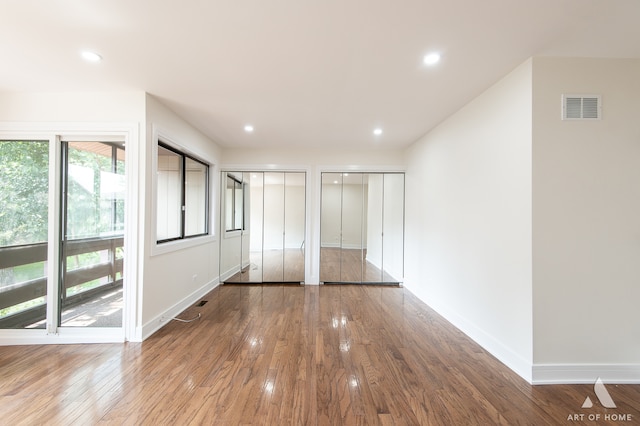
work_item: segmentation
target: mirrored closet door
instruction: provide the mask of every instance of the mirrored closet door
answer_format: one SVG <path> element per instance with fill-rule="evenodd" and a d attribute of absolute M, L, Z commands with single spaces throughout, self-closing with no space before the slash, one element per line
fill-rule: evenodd
<path fill-rule="evenodd" d="M 225 226 L 221 233 L 221 250 L 220 254 L 221 280 L 226 283 L 300 283 L 304 281 L 304 254 L 306 191 L 306 172 L 221 172 L 222 192 L 221 209 Z"/>
<path fill-rule="evenodd" d="M 321 205 L 321 228 L 320 281 L 326 283 L 385 283 L 396 284 L 402 282 L 403 272 L 404 226 L 404 173 L 322 173 Z"/>

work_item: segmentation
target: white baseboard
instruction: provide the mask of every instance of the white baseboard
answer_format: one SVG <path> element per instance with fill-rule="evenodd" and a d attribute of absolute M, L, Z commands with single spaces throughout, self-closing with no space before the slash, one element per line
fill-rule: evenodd
<path fill-rule="evenodd" d="M 60 329 L 58 334 L 48 334 L 45 329 L 30 330 L 22 329 L 0 330 L 0 346 L 23 345 L 67 344 L 106 343 L 121 343 L 125 341 L 124 332 L 122 328 L 96 328 L 86 327 L 72 328 L 68 328 Z"/>
<path fill-rule="evenodd" d="M 606 384 L 640 384 L 640 364 L 533 364 L 533 378 L 532 382 L 534 385 L 555 384 L 594 384 L 599 377 Z"/>
<path fill-rule="evenodd" d="M 173 318 L 177 316 L 182 312 L 219 285 L 219 280 L 217 279 L 211 281 L 190 294 L 142 326 L 140 330 L 137 330 L 136 335 L 140 337 L 140 341 L 145 340 L 169 322 Z"/>
<path fill-rule="evenodd" d="M 490 353 L 509 368 L 529 383 L 532 383 L 532 364 L 514 352 L 493 336 L 485 331 L 481 329 L 445 304 L 432 300 L 427 301 L 416 295 L 420 299 L 426 304 Z M 407 287 L 410 291 L 412 287 Z"/>

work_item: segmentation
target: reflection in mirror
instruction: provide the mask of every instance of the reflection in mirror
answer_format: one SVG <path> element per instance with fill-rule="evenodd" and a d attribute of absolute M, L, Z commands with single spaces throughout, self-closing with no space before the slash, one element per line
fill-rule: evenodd
<path fill-rule="evenodd" d="M 398 173 L 389 173 L 384 175 L 384 185 L 383 190 L 384 194 L 383 229 L 383 276 L 382 280 L 386 282 L 402 282 L 404 274 L 403 264 L 404 246 L 404 174 Z"/>
<path fill-rule="evenodd" d="M 244 215 L 243 208 L 244 201 L 243 190 L 243 173 L 222 172 L 221 179 L 222 192 L 224 195 L 221 200 L 221 209 L 224 219 L 224 228 L 221 233 L 220 264 L 220 280 L 223 282 L 241 282 L 243 261 L 242 232 L 243 223 L 242 219 Z"/>
<path fill-rule="evenodd" d="M 320 281 L 326 283 L 400 283 L 403 275 L 404 214 L 404 173 L 322 173 L 321 189 L 321 226 Z"/>
<path fill-rule="evenodd" d="M 340 282 L 340 271 L 341 259 L 340 255 L 341 241 L 342 189 L 342 173 L 322 173 L 321 182 L 321 217 L 320 282 Z"/>
<path fill-rule="evenodd" d="M 264 174 L 260 172 L 245 173 L 245 177 L 249 182 L 249 195 L 245 197 L 246 201 L 245 212 L 245 221 L 250 224 L 245 232 L 249 234 L 243 241 L 248 249 L 249 262 L 243 271 L 243 282 L 260 283 L 263 279 L 263 255 L 262 251 L 263 225 L 263 186 Z"/>
<path fill-rule="evenodd" d="M 220 253 L 221 281 L 229 283 L 296 282 L 304 282 L 304 256 L 305 210 L 306 206 L 305 195 L 306 174 L 302 172 L 224 172 L 223 176 L 225 196 L 221 208 L 225 215 L 226 230 L 223 234 Z"/>
<path fill-rule="evenodd" d="M 282 282 L 284 278 L 284 223 L 285 219 L 284 210 L 285 196 L 284 173 L 278 172 L 270 172 L 264 174 L 264 219 L 263 263 L 264 267 L 263 276 L 263 282 Z"/>
<path fill-rule="evenodd" d="M 285 251 L 284 264 L 284 275 L 283 280 L 286 282 L 304 282 L 304 276 L 305 225 L 305 215 L 306 201 L 305 196 L 306 174 L 298 172 L 289 172 L 284 175 L 285 181 L 284 226 L 285 230 L 284 247 Z"/>
<path fill-rule="evenodd" d="M 367 174 L 367 184 L 365 189 L 367 194 L 366 211 L 367 222 L 366 231 L 365 261 L 363 265 L 364 270 L 363 277 L 364 282 L 378 283 L 383 281 L 382 276 L 383 252 L 383 211 L 384 199 L 383 186 L 384 174 L 379 173 Z"/>
<path fill-rule="evenodd" d="M 342 173 L 342 198 L 341 231 L 342 235 L 340 255 L 341 265 L 340 281 L 348 283 L 358 283 L 363 281 L 363 260 L 365 256 L 366 246 L 366 233 L 362 231 L 366 228 L 365 204 L 366 206 L 365 175 L 361 173 Z"/>

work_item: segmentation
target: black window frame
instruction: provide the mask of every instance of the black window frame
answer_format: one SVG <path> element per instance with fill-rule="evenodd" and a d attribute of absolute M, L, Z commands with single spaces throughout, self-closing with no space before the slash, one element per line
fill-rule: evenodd
<path fill-rule="evenodd" d="M 209 218 L 210 206 L 210 193 L 209 188 L 210 182 L 210 164 L 194 156 L 181 151 L 170 145 L 159 140 L 157 146 L 172 152 L 180 157 L 181 164 L 180 167 L 180 177 L 181 181 L 180 190 L 181 191 L 180 198 L 181 207 L 180 208 L 180 236 L 160 240 L 156 239 L 156 244 L 161 244 L 169 242 L 177 241 L 206 236 L 210 235 L 210 222 Z M 205 232 L 191 235 L 185 235 L 186 223 L 186 162 L 187 158 L 201 164 L 206 167 L 205 188 L 205 211 L 204 215 L 205 221 Z M 159 195 L 156 192 L 156 197 Z M 157 224 L 156 231 L 157 233 Z M 157 201 L 156 208 L 157 209 Z"/>

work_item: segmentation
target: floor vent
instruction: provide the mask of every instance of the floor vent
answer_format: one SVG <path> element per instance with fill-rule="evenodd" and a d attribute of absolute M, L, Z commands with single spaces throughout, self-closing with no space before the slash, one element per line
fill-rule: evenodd
<path fill-rule="evenodd" d="M 601 95 L 568 95 L 566 94 L 562 96 L 562 120 L 597 120 L 601 119 Z"/>
<path fill-rule="evenodd" d="M 199 307 L 205 306 L 204 305 L 208 302 L 205 300 L 203 300 L 199 302 L 196 306 Z"/>

